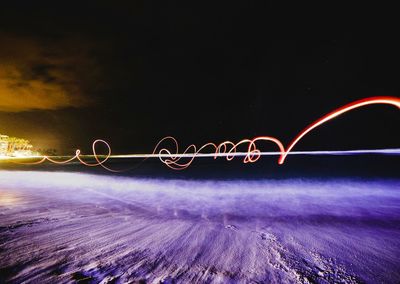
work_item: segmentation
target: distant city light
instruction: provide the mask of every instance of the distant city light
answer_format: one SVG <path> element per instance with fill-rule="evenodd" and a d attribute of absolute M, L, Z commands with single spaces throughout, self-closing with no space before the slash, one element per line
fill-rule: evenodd
<path fill-rule="evenodd" d="M 40 154 L 36 151 L 32 151 L 33 146 L 30 143 L 30 141 L 22 138 L 12 137 L 5 135 L 0 134 L 0 158 L 21 157 L 28 157 L 37 156 Z"/>

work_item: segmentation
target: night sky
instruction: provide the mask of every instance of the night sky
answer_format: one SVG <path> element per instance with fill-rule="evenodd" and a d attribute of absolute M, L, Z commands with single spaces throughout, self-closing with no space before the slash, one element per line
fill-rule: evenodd
<path fill-rule="evenodd" d="M 200 2 L 180 4 L 171 1 L 145 2 L 132 1 L 128 4 L 72 4 L 72 2 L 10 1 L 0 4 L 0 133 L 27 138 L 38 148 L 57 148 L 59 153 L 72 153 L 76 147 L 88 150 L 93 140 L 99 138 L 109 141 L 115 153 L 130 153 L 151 152 L 158 140 L 167 135 L 174 136 L 185 145 L 192 143 L 201 144 L 210 141 L 237 140 L 262 135 L 273 135 L 286 144 L 309 123 L 330 111 L 354 100 L 372 96 L 399 96 L 400 45 L 397 39 L 398 35 L 383 27 L 370 28 L 359 22 L 358 28 L 328 29 L 321 23 L 315 21 L 311 28 L 306 28 L 295 22 L 283 24 L 284 19 L 276 20 L 274 8 L 268 4 L 255 6 L 249 3 L 210 5 Z M 398 110 L 390 106 L 371 106 L 355 111 L 329 123 L 300 142 L 296 150 L 378 148 L 400 147 L 400 116 Z"/>

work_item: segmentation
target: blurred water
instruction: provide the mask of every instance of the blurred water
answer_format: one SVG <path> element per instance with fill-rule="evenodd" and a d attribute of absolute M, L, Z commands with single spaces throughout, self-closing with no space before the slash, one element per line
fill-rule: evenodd
<path fill-rule="evenodd" d="M 155 282 L 168 279 L 180 282 L 275 282 L 304 283 L 308 282 L 325 283 L 339 282 L 348 283 L 376 282 L 395 283 L 399 281 L 400 225 L 400 178 L 341 178 L 235 179 L 231 180 L 197 179 L 144 178 L 71 172 L 21 171 L 0 171 L 0 271 L 1 279 L 16 283 L 25 281 L 56 282 L 68 282 L 74 279 L 87 279 L 94 284 L 106 279 L 113 281 L 144 281 Z"/>

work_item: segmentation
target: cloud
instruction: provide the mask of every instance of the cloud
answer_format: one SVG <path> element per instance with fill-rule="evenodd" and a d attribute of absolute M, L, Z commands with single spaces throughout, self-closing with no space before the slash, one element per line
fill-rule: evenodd
<path fill-rule="evenodd" d="M 90 99 L 84 95 L 86 81 L 88 76 L 95 76 L 97 67 L 94 61 L 90 56 L 90 45 L 81 43 L 75 39 L 49 40 L 12 36 L 0 34 L 0 111 L 7 112 L 18 112 L 36 110 L 54 110 L 69 107 L 80 107 L 90 104 Z"/>

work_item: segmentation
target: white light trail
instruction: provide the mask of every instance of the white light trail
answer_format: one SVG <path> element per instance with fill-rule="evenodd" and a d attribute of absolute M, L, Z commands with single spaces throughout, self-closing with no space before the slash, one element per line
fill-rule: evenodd
<path fill-rule="evenodd" d="M 372 149 L 350 150 L 343 150 L 329 151 L 325 150 L 321 151 L 292 151 L 287 154 L 290 155 L 363 155 L 372 154 L 395 155 L 400 155 L 400 148 L 390 148 L 388 149 Z M 181 154 L 174 154 L 175 157 L 180 158 L 191 158 L 193 157 L 214 158 L 215 156 L 220 157 L 232 157 L 230 156 L 238 157 L 242 157 L 248 155 L 248 152 L 237 152 L 233 153 L 217 153 L 219 154 L 211 153 L 201 153 L 195 154 L 191 153 Z M 170 154 L 126 154 L 124 155 L 111 155 L 110 158 L 143 158 L 163 158 L 170 157 Z M 260 156 L 277 156 L 281 155 L 281 152 L 274 151 L 276 152 L 260 152 Z"/>

